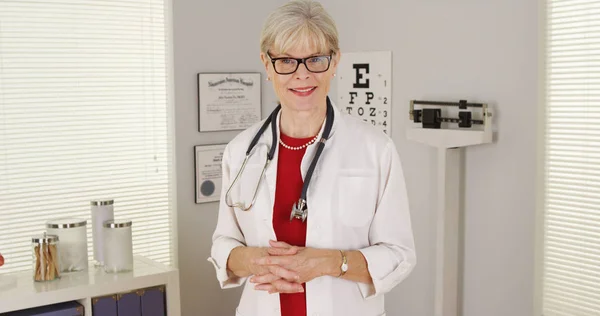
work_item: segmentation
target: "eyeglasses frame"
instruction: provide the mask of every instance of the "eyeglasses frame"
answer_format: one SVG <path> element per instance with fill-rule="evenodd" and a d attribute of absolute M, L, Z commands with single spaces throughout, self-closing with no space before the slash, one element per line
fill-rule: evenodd
<path fill-rule="evenodd" d="M 300 65 L 300 64 L 304 64 L 305 67 L 309 72 L 314 73 L 322 73 L 328 71 L 331 65 L 331 62 L 333 57 L 333 53 L 328 55 L 315 55 L 303 58 L 283 57 L 279 57 L 273 58 L 267 51 L 267 55 L 270 59 L 273 66 L 274 71 L 278 74 L 283 75 L 289 75 L 295 73 L 298 69 Z M 326 69 L 322 71 L 311 71 L 306 64 L 305 61 L 311 58 L 315 58 L 316 57 L 326 57 L 328 61 L 328 64 Z M 296 68 L 291 72 L 281 73 L 276 70 L 275 63 L 278 60 L 284 60 L 282 59 L 287 59 L 296 60 L 297 62 Z"/>

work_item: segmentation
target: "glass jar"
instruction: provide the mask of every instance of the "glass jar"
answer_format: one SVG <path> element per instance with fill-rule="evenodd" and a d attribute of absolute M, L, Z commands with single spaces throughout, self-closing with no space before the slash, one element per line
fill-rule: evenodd
<path fill-rule="evenodd" d="M 103 224 L 104 230 L 103 237 L 104 235 L 104 270 L 108 273 L 115 273 L 129 271 L 133 269 L 132 231 L 132 222 L 125 220 L 110 220 L 112 221 L 107 221 Z"/>
<path fill-rule="evenodd" d="M 105 200 L 94 200 L 90 202 L 91 206 L 92 231 L 93 239 L 93 251 L 95 263 L 98 266 L 102 266 L 104 261 L 104 253 L 103 255 L 104 248 L 103 243 L 104 239 L 103 234 L 103 222 L 114 219 L 114 200 L 110 199 Z"/>
<path fill-rule="evenodd" d="M 39 236 L 34 236 L 32 239 L 33 265 L 33 275 L 34 281 L 40 282 L 45 281 L 50 281 L 60 278 L 59 245 L 59 238 L 55 235 L 48 235 L 45 231 L 44 234 Z"/>
<path fill-rule="evenodd" d="M 60 242 L 59 261 L 61 269 L 61 272 L 70 272 L 83 271 L 88 268 L 87 226 L 86 228 L 87 221 L 85 220 L 70 218 L 63 219 L 57 219 L 46 222 L 46 229 L 48 234 L 58 236 Z"/>

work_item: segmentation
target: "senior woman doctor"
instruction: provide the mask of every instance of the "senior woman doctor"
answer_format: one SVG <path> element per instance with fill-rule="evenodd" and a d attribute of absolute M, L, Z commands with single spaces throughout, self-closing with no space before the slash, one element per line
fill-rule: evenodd
<path fill-rule="evenodd" d="M 330 84 L 341 56 L 336 25 L 320 4 L 310 1 L 290 1 L 273 12 L 266 21 L 261 38 L 261 57 L 280 104 L 268 119 L 242 132 L 227 145 L 223 158 L 223 187 L 216 229 L 213 236 L 210 261 L 214 265 L 220 285 L 224 289 L 245 285 L 236 316 L 346 315 L 373 316 L 385 315 L 383 295 L 405 279 L 415 266 L 416 260 L 407 196 L 402 168 L 394 143 L 384 134 L 363 121 L 339 111 L 328 98 Z"/>

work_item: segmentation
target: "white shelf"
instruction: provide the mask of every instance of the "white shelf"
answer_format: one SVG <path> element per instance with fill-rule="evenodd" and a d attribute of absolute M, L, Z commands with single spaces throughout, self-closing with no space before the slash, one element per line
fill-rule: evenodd
<path fill-rule="evenodd" d="M 105 273 L 102 269 L 90 265 L 88 271 L 61 274 L 60 279 L 47 282 L 34 282 L 32 271 L 23 272 L 12 274 L 0 275 L 0 313 L 19 310 L 69 301 L 78 301 L 85 306 L 85 315 L 91 315 L 91 298 L 132 291 L 145 288 L 162 285 L 166 285 L 166 300 L 168 316 L 180 316 L 179 274 L 177 270 L 141 256 L 134 256 L 134 271 L 114 274 Z"/>

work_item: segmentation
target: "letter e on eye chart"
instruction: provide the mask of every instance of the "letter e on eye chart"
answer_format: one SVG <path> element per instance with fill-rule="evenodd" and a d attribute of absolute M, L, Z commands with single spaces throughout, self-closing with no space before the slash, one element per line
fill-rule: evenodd
<path fill-rule="evenodd" d="M 226 146 L 224 143 L 220 145 L 203 145 L 195 146 L 195 199 L 196 203 L 202 203 L 218 201 L 220 197 L 222 181 L 222 164 L 223 153 Z"/>
<path fill-rule="evenodd" d="M 392 53 L 388 51 L 381 52 L 367 52 L 345 53 L 342 56 L 337 71 L 337 106 L 343 111 L 377 127 L 385 133 L 391 136 L 391 123 Z"/>

